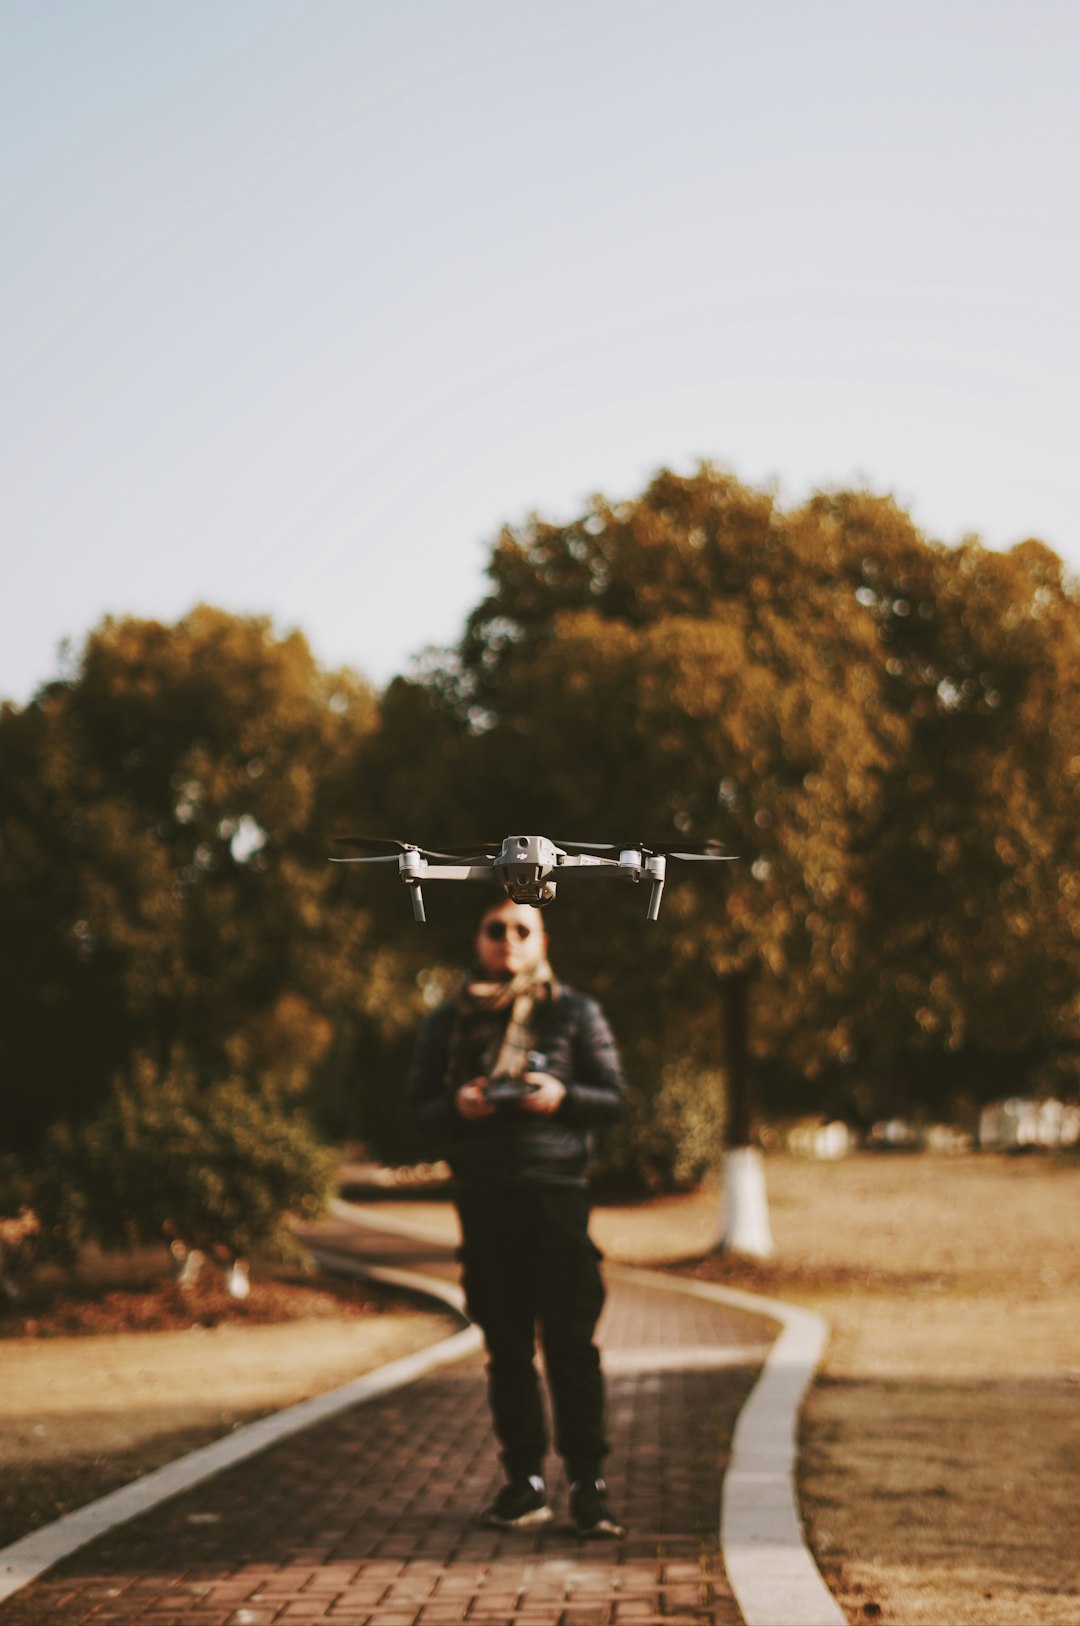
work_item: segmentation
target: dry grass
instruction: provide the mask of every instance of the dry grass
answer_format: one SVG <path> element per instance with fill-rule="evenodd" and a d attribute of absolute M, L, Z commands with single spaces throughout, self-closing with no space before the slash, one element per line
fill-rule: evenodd
<path fill-rule="evenodd" d="M 437 1340 L 451 1328 L 448 1316 L 415 1310 L 367 1283 L 356 1289 L 328 1278 L 309 1280 L 255 1278 L 251 1299 L 231 1301 L 212 1278 L 200 1295 L 184 1295 L 167 1279 L 147 1279 L 148 1257 L 122 1261 L 93 1262 L 71 1290 L 55 1280 L 17 1315 L 7 1314 L 0 1343 L 0 1546 L 218 1436 Z"/>
<path fill-rule="evenodd" d="M 776 1259 L 763 1266 L 710 1254 L 721 1216 L 719 1191 L 596 1209 L 592 1230 L 608 1258 L 656 1266 L 679 1259 L 681 1270 L 818 1309 L 832 1328 L 826 1359 L 804 1408 L 799 1491 L 814 1554 L 850 1620 L 916 1626 L 1023 1626 L 1032 1622 L 1080 1626 L 1080 1162 L 1069 1158 L 872 1154 L 828 1164 L 775 1155 L 766 1162 Z M 455 1231 L 445 1203 L 409 1204 L 409 1214 Z"/>
<path fill-rule="evenodd" d="M 767 1173 L 778 1262 L 762 1268 L 714 1258 L 690 1267 L 697 1274 L 768 1292 L 822 1311 L 832 1328 L 827 1357 L 803 1413 L 799 1491 L 815 1555 L 850 1620 L 941 1626 L 1080 1622 L 1080 1171 L 1075 1161 L 1037 1157 L 952 1159 L 871 1154 L 832 1164 L 770 1158 Z M 715 1220 L 715 1197 L 701 1197 L 683 1209 L 680 1232 L 707 1232 Z M 610 1213 L 605 1223 L 633 1240 L 624 1220 Z"/>

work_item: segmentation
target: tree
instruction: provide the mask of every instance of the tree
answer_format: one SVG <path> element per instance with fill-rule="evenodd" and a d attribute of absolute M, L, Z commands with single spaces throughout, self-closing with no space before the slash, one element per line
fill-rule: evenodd
<path fill-rule="evenodd" d="M 444 841 L 526 828 L 579 839 L 716 837 L 741 858 L 720 898 L 715 877 L 670 889 L 660 927 L 622 929 L 641 901 L 563 886 L 559 958 L 571 979 L 579 970 L 611 1007 L 631 1051 L 645 1102 L 620 1150 L 630 1163 L 648 1145 L 660 1166 L 637 1168 L 648 1181 L 670 1179 L 679 1131 L 671 1091 L 686 1101 L 685 1064 L 716 1072 L 716 1034 L 725 1005 L 735 1033 L 755 983 L 771 1008 L 758 1022 L 759 1043 L 770 1044 L 798 1005 L 804 1021 L 810 1002 L 823 1014 L 854 960 L 855 931 L 848 883 L 852 834 L 864 824 L 903 730 L 892 715 L 865 704 L 875 662 L 876 628 L 821 545 L 820 527 L 779 515 L 771 499 L 706 466 L 689 480 L 662 472 L 636 502 L 615 506 L 598 497 L 580 519 L 561 527 L 535 520 L 500 537 L 490 562 L 491 591 L 469 619 L 459 650 L 412 684 L 398 683 L 384 699 L 384 732 L 426 726 L 439 744 L 439 811 L 417 785 L 416 801 Z M 827 1055 L 842 1053 L 848 1037 L 841 1019 L 814 1030 L 813 1046 Z M 748 1113 L 737 1105 L 728 1117 L 737 1144 L 748 1141 Z"/>
<path fill-rule="evenodd" d="M 228 1267 L 263 1248 L 289 1258 L 298 1252 L 289 1224 L 294 1217 L 316 1217 L 332 1192 L 335 1158 L 316 1142 L 303 1120 L 274 1101 L 254 1095 L 240 1080 L 227 1080 L 208 1086 L 182 1067 L 163 1077 L 145 1062 L 129 1077 L 119 1077 L 101 1110 L 86 1124 L 55 1124 L 47 1137 L 46 1173 L 39 1180 L 39 1203 L 46 1228 L 74 1248 L 91 1239 L 110 1249 L 159 1242 L 185 1257 L 196 1251 Z"/>
<path fill-rule="evenodd" d="M 146 1063 L 164 1077 L 181 1064 L 208 1085 L 224 1077 L 243 1078 L 251 1089 L 295 1098 L 346 1068 L 373 989 L 360 961 L 366 924 L 326 859 L 330 831 L 340 828 L 357 773 L 357 746 L 375 722 L 375 699 L 355 675 L 320 671 L 300 634 L 277 637 L 269 622 L 200 607 L 173 627 L 135 619 L 108 620 L 89 637 L 73 675 L 46 686 L 24 710 L 6 705 L 0 713 L 0 981 L 5 999 L 0 1044 L 10 1144 L 31 1157 L 54 1122 L 85 1123 L 103 1109 L 112 1079 Z"/>
<path fill-rule="evenodd" d="M 374 739 L 374 828 L 412 831 L 433 844 L 532 829 L 571 839 L 715 837 L 742 858 L 724 879 L 685 871 L 668 893 L 659 927 L 642 926 L 643 903 L 617 884 L 563 885 L 552 920 L 559 966 L 604 997 L 625 1040 L 639 1089 L 635 1114 L 608 1157 L 652 1185 L 689 1179 L 712 1154 L 701 1105 L 715 1098 L 718 1029 L 728 1031 L 724 1064 L 729 1142 L 749 1141 L 753 1112 L 739 1084 L 752 1073 L 770 1110 L 826 1109 L 858 1120 L 939 1098 L 953 1031 L 968 1069 L 993 1075 L 1067 1053 L 1076 1036 L 1076 946 L 1077 598 L 1050 549 L 1029 542 L 1006 557 L 927 541 L 893 500 L 863 492 L 822 493 L 791 513 L 707 465 L 687 479 L 662 471 L 638 499 L 616 505 L 598 496 L 575 521 L 557 526 L 535 517 L 498 537 L 489 566 L 491 589 L 469 618 L 460 644 L 384 696 L 382 732 Z M 434 978 L 450 944 L 439 921 L 457 921 L 470 902 L 441 903 L 415 962 Z"/>
<path fill-rule="evenodd" d="M 859 595 L 878 623 L 884 658 L 881 702 L 906 721 L 909 744 L 883 783 L 878 809 L 864 837 L 865 882 L 875 944 L 857 994 L 859 1051 L 878 1079 L 873 1106 L 968 1114 L 989 1098 L 1075 1082 L 1080 1022 L 1080 830 L 1076 818 L 1080 755 L 1080 600 L 1051 549 L 1029 540 L 1005 555 L 989 553 L 972 540 L 955 550 L 887 552 L 866 539 L 858 504 L 849 498 L 829 504 L 835 521 L 853 533 L 862 574 Z"/>

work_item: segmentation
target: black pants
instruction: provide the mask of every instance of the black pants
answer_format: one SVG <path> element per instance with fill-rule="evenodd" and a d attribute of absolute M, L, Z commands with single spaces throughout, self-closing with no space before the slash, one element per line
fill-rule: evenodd
<path fill-rule="evenodd" d="M 603 1431 L 603 1380 L 593 1334 L 605 1298 L 598 1252 L 588 1236 L 588 1194 L 576 1188 L 537 1190 L 511 1188 L 505 1191 L 472 1190 L 461 1193 L 457 1200 L 463 1235 L 464 1286 L 469 1314 L 483 1331 L 488 1353 L 489 1396 L 495 1431 L 508 1477 L 515 1479 L 541 1473 L 547 1440 L 535 1358 L 537 1326 L 542 1344 L 555 1423 L 556 1445 L 572 1480 L 597 1477 L 608 1448 Z"/>

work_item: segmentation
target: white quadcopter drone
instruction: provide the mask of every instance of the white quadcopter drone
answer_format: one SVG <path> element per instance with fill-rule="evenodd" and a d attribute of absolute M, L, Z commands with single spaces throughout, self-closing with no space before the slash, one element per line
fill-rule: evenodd
<path fill-rule="evenodd" d="M 497 882 L 514 902 L 542 907 L 555 900 L 558 880 L 586 874 L 616 874 L 635 883 L 648 879 L 650 886 L 647 919 L 654 922 L 658 917 L 668 858 L 689 862 L 732 861 L 734 856 L 720 852 L 717 841 L 674 852 L 645 842 L 603 843 L 555 842 L 543 836 L 510 835 L 499 842 L 480 842 L 474 846 L 435 851 L 398 840 L 349 836 L 335 838 L 336 844 L 370 849 L 365 855 L 331 859 L 341 863 L 397 863 L 401 880 L 409 887 L 415 921 L 426 921 L 422 885 L 429 880 Z M 618 853 L 617 857 L 598 856 L 604 853 Z"/>

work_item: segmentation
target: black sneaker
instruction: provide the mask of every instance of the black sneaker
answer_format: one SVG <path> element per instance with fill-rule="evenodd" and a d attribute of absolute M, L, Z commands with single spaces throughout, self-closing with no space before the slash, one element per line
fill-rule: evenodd
<path fill-rule="evenodd" d="M 579 1535 L 585 1537 L 619 1538 L 625 1534 L 625 1527 L 620 1524 L 613 1514 L 607 1500 L 607 1489 L 604 1479 L 576 1481 L 571 1487 L 569 1502 L 570 1515 Z"/>
<path fill-rule="evenodd" d="M 491 1506 L 483 1512 L 482 1521 L 486 1526 L 507 1529 L 525 1529 L 540 1526 L 551 1521 L 554 1515 L 548 1505 L 544 1482 L 539 1476 L 533 1475 L 526 1479 L 512 1481 L 503 1486 Z"/>

